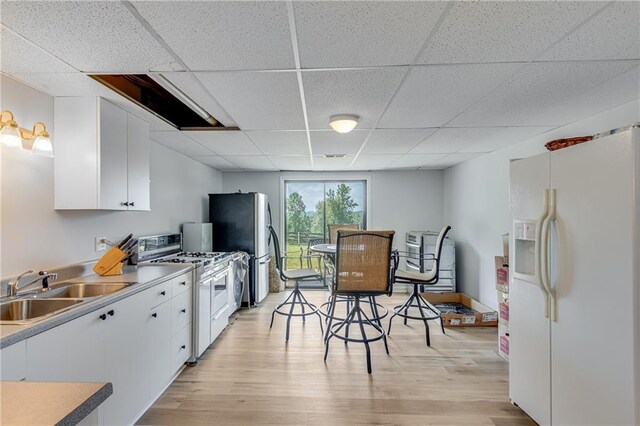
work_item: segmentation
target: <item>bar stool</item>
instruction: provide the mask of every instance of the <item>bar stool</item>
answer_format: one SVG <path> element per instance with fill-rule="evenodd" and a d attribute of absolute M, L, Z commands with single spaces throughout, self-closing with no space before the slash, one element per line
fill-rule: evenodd
<path fill-rule="evenodd" d="M 335 277 L 332 287 L 333 296 L 331 303 L 329 314 L 328 334 L 325 343 L 325 350 L 324 359 L 326 363 L 331 339 L 335 337 L 346 342 L 362 343 L 366 346 L 367 370 L 371 375 L 371 357 L 369 343 L 379 340 L 383 340 L 387 354 L 389 353 L 385 330 L 375 319 L 369 317 L 361 306 L 362 298 L 384 295 L 391 295 L 395 269 L 395 264 L 392 264 L 392 243 L 394 231 L 367 231 L 339 230 L 337 234 L 337 246 L 335 262 Z M 352 296 L 352 306 L 344 319 L 336 320 L 335 311 L 338 300 L 337 296 Z M 360 338 L 349 337 L 349 328 L 356 324 L 360 331 Z M 366 328 L 374 335 L 367 335 Z M 344 330 L 344 334 L 339 333 Z"/>
<path fill-rule="evenodd" d="M 439 270 L 440 258 L 445 237 L 451 228 L 450 226 L 444 226 L 439 233 L 436 244 L 437 254 L 425 254 L 428 258 L 433 260 L 433 265 L 431 270 L 426 273 L 418 273 L 409 271 L 401 270 L 396 271 L 395 278 L 395 283 L 408 284 L 413 285 L 413 289 L 409 297 L 402 305 L 398 305 L 393 308 L 394 312 L 389 321 L 388 334 L 390 335 L 391 327 L 393 318 L 397 316 L 404 318 L 404 324 L 407 325 L 407 319 L 422 320 L 425 326 L 427 347 L 431 345 L 428 320 L 439 320 L 443 334 L 445 333 L 444 326 L 440 311 L 423 298 L 419 291 L 419 286 L 424 285 L 433 285 L 437 283 L 439 279 Z M 409 310 L 417 307 L 419 315 L 411 315 Z"/>
<path fill-rule="evenodd" d="M 284 281 L 294 281 L 294 288 L 288 297 L 273 310 L 270 325 L 270 330 L 273 325 L 275 313 L 287 317 L 285 338 L 288 342 L 290 333 L 290 322 L 292 317 L 302 317 L 304 323 L 307 315 L 318 315 L 321 331 L 324 334 L 322 322 L 322 318 L 318 312 L 318 308 L 316 305 L 309 303 L 299 288 L 299 282 L 308 281 L 314 281 L 322 278 L 316 270 L 308 268 L 295 270 L 284 270 L 283 263 L 284 258 L 281 254 L 279 240 L 273 227 L 268 225 L 269 230 L 273 241 L 276 260 L 276 265 L 280 278 Z M 294 312 L 297 305 L 302 312 Z M 288 311 L 284 309 L 288 307 Z"/>

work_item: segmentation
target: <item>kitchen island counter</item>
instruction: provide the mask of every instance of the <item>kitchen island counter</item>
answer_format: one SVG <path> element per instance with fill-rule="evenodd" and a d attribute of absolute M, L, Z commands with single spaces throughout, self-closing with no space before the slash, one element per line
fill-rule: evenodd
<path fill-rule="evenodd" d="M 4 425 L 75 425 L 90 414 L 112 394 L 113 388 L 111 383 L 21 382 L 12 382 L 2 381 L 0 385 L 0 423 Z"/>

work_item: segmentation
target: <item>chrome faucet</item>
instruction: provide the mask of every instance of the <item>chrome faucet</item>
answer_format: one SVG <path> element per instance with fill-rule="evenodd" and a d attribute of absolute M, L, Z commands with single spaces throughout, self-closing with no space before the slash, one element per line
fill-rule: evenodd
<path fill-rule="evenodd" d="M 18 277 L 8 283 L 7 288 L 7 295 L 11 297 L 12 296 L 16 296 L 19 289 L 27 287 L 39 281 L 42 281 L 42 286 L 44 291 L 48 291 L 49 279 L 53 280 L 57 279 L 58 275 L 57 273 L 49 273 L 45 271 L 39 271 L 38 276 L 26 284 L 20 285 L 20 280 L 24 275 L 28 274 L 33 273 L 33 269 L 20 274 Z"/>

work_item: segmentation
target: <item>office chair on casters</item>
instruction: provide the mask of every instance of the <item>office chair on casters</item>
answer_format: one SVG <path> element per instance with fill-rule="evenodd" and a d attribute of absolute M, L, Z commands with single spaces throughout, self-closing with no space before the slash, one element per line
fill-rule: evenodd
<path fill-rule="evenodd" d="M 299 288 L 299 282 L 304 281 L 314 281 L 322 278 L 320 274 L 314 269 L 300 269 L 288 271 L 284 269 L 283 261 L 284 257 L 281 254 L 279 240 L 273 226 L 268 226 L 274 246 L 276 261 L 276 265 L 280 278 L 284 281 L 295 281 L 295 286 L 289 296 L 273 310 L 271 320 L 270 327 L 272 329 L 275 313 L 287 317 L 286 328 L 286 341 L 289 341 L 290 327 L 290 322 L 292 317 L 302 317 L 303 323 L 309 315 L 317 315 L 320 320 L 320 326 L 323 336 L 324 332 L 322 322 L 322 318 L 319 313 L 316 305 L 309 303 Z M 294 312 L 297 305 L 302 312 Z M 284 309 L 288 307 L 288 311 Z"/>
<path fill-rule="evenodd" d="M 393 318 L 397 316 L 403 317 L 405 326 L 408 319 L 423 321 L 425 326 L 427 347 L 431 345 L 428 320 L 435 320 L 439 319 L 443 334 L 445 333 L 443 320 L 440 313 L 436 308 L 423 298 L 419 291 L 419 286 L 429 285 L 433 285 L 437 283 L 439 279 L 439 268 L 442 249 L 446 235 L 452 227 L 444 226 L 439 233 L 436 244 L 436 253 L 424 255 L 434 262 L 432 268 L 428 273 L 420 273 L 402 270 L 396 271 L 395 278 L 395 283 L 408 284 L 413 285 L 413 289 L 411 294 L 407 300 L 402 304 L 394 307 L 394 313 L 389 320 L 388 335 L 390 335 L 391 327 Z M 411 315 L 409 310 L 417 307 L 419 315 Z"/>

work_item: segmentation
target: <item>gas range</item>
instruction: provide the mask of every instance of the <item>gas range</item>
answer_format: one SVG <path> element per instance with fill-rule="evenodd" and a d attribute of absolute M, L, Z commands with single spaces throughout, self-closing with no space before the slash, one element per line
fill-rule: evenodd
<path fill-rule="evenodd" d="M 206 275 L 208 272 L 219 269 L 223 266 L 226 266 L 233 256 L 233 253 L 227 252 L 187 252 L 181 251 L 176 253 L 149 260 L 150 263 L 176 263 L 185 264 L 189 263 L 202 267 L 202 275 Z"/>

